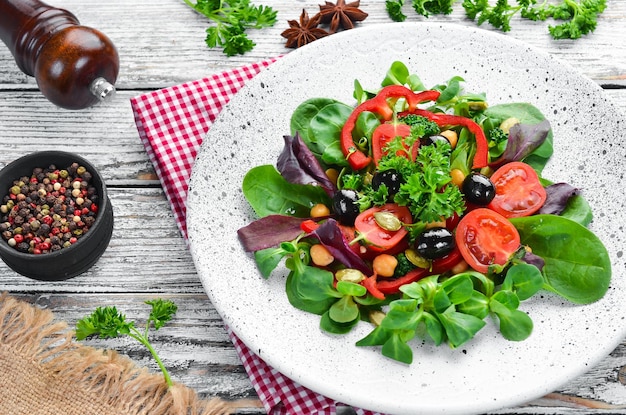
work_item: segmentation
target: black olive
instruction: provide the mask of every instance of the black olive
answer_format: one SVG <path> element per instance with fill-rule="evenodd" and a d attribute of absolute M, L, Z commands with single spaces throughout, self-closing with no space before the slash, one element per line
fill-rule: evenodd
<path fill-rule="evenodd" d="M 334 194 L 332 201 L 333 210 L 338 221 L 345 225 L 352 226 L 357 216 L 359 215 L 360 211 L 358 203 L 358 195 L 356 191 L 348 189 L 342 189 Z"/>
<path fill-rule="evenodd" d="M 396 170 L 390 169 L 392 170 L 381 171 L 383 172 L 377 172 L 373 175 L 371 183 L 373 189 L 377 191 L 381 184 L 385 184 L 387 188 L 389 195 L 396 194 L 399 190 L 403 180 L 401 175 Z"/>
<path fill-rule="evenodd" d="M 494 185 L 488 177 L 479 173 L 471 173 L 463 181 L 461 190 L 467 201 L 475 205 L 484 206 L 488 205 L 492 201 L 496 194 L 495 187 Z"/>
<path fill-rule="evenodd" d="M 438 142 L 445 142 L 449 144 L 450 144 L 450 142 L 445 136 L 441 135 L 430 135 L 432 136 L 422 137 L 420 140 L 420 146 L 425 146 L 432 145 Z"/>
<path fill-rule="evenodd" d="M 421 256 L 427 259 L 432 260 L 444 257 L 450 253 L 455 247 L 454 237 L 450 231 L 443 227 L 435 227 L 426 230 L 419 235 L 415 243 L 416 250 Z"/>

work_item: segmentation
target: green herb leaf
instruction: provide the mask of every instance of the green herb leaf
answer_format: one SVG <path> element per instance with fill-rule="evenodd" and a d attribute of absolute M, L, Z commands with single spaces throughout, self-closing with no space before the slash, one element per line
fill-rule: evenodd
<path fill-rule="evenodd" d="M 358 307 L 353 300 L 351 296 L 344 296 L 332 305 L 329 310 L 329 317 L 334 321 L 340 323 L 347 323 L 353 321 L 359 317 L 359 311 Z"/>
<path fill-rule="evenodd" d="M 381 352 L 385 356 L 404 363 L 408 364 L 412 363 L 413 358 L 413 354 L 412 350 L 406 343 L 398 333 L 393 333 L 389 339 L 385 343 L 382 348 Z"/>
<path fill-rule="evenodd" d="M 386 5 L 386 9 L 391 19 L 397 22 L 401 22 L 405 21 L 407 16 L 402 12 L 402 8 L 405 0 L 386 0 L 385 5 Z"/>
<path fill-rule="evenodd" d="M 498 318 L 500 331 L 504 338 L 513 341 L 522 341 L 529 337 L 532 332 L 533 326 L 533 322 L 527 314 L 517 309 L 512 309 L 496 300 L 495 298 L 492 298 L 490 306 L 492 310 Z"/>
<path fill-rule="evenodd" d="M 484 327 L 486 323 L 481 319 L 472 315 L 466 314 L 456 311 L 455 306 L 451 306 L 442 313 L 438 313 L 436 314 L 438 318 L 445 330 L 450 346 L 454 348 L 458 347 L 474 337 L 474 335 Z"/>
<path fill-rule="evenodd" d="M 575 39 L 594 31 L 597 25 L 598 16 L 606 9 L 606 0 L 562 0 L 558 2 L 553 2 L 533 0 L 498 0 L 494 2 L 489 0 L 463 0 L 462 5 L 468 18 L 475 21 L 479 26 L 487 22 L 496 28 L 508 33 L 511 29 L 511 22 L 514 16 L 518 14 L 523 18 L 536 21 L 543 21 L 551 18 L 562 23 L 547 26 L 549 32 L 553 39 Z M 450 14 L 455 0 L 412 0 L 412 6 L 417 14 L 428 17 L 432 14 Z M 386 7 L 389 17 L 395 21 L 403 21 L 407 18 L 402 12 L 403 0 L 386 0 Z"/>
<path fill-rule="evenodd" d="M 221 47 L 227 56 L 232 56 L 245 53 L 253 49 L 255 44 L 247 35 L 247 30 L 251 28 L 256 29 L 273 26 L 276 21 L 277 12 L 268 6 L 255 6 L 248 0 L 197 0 L 195 4 L 190 0 L 183 0 L 187 5 L 213 22 L 215 26 L 209 27 L 206 31 L 205 43 L 211 48 Z"/>
<path fill-rule="evenodd" d="M 101 338 L 114 338 L 124 335 L 128 335 L 142 344 L 149 350 L 162 372 L 165 380 L 168 387 L 174 385 L 166 368 L 148 338 L 148 332 L 153 323 L 155 330 L 160 329 L 164 324 L 171 320 L 177 310 L 177 306 L 170 300 L 155 299 L 144 302 L 151 306 L 151 311 L 146 322 L 145 332 L 143 333 L 136 328 L 134 322 L 126 320 L 126 316 L 117 310 L 115 306 L 100 307 L 96 308 L 92 314 L 78 321 L 76 325 L 76 336 L 77 340 L 83 340 L 88 337 L 97 335 Z"/>
<path fill-rule="evenodd" d="M 345 334 L 351 331 L 354 326 L 358 324 L 359 320 L 358 316 L 353 320 L 342 323 L 334 320 L 330 317 L 330 310 L 322 314 L 320 321 L 320 328 L 325 331 L 329 333 L 336 334 Z"/>
<path fill-rule="evenodd" d="M 421 147 L 415 162 L 402 165 L 404 171 L 399 171 L 406 179 L 394 197 L 394 202 L 408 207 L 415 218 L 424 223 L 435 222 L 442 218 L 450 218 L 456 213 L 460 215 L 465 208 L 462 194 L 457 186 L 447 186 L 451 182 L 450 169 L 450 145 L 438 144 Z M 396 160 L 406 158 L 391 155 Z"/>
<path fill-rule="evenodd" d="M 502 290 L 510 290 L 516 294 L 520 301 L 523 301 L 535 295 L 543 286 L 543 278 L 538 268 L 532 265 L 526 264 L 516 264 L 508 269 L 506 276 L 502 285 Z"/>
<path fill-rule="evenodd" d="M 300 104 L 293 113 L 290 120 L 290 128 L 292 135 L 299 133 L 304 142 L 320 162 L 324 166 L 334 165 L 339 166 L 349 166 L 340 147 L 340 139 L 341 128 L 354 108 L 333 99 L 323 98 L 313 98 Z"/>
<path fill-rule="evenodd" d="M 158 330 L 171 320 L 178 309 L 175 303 L 170 300 L 157 299 L 153 300 L 149 300 L 144 302 L 152 307 L 149 317 L 149 322 L 151 321 L 154 325 L 155 330 Z"/>
<path fill-rule="evenodd" d="M 78 340 L 82 340 L 93 335 L 97 335 L 101 338 L 115 338 L 124 335 L 129 334 L 135 323 L 126 321 L 126 317 L 113 306 L 99 307 L 89 316 L 78 321 L 76 327 L 76 336 Z"/>

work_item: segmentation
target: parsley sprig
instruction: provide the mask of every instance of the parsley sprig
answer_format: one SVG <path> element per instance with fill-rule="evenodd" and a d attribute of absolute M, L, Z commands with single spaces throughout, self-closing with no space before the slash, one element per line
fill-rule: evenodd
<path fill-rule="evenodd" d="M 606 0 L 560 0 L 551 2 L 547 0 L 498 0 L 494 3 L 487 0 L 463 0 L 462 4 L 467 16 L 479 25 L 487 22 L 496 28 L 506 32 L 511 30 L 511 19 L 518 14 L 523 18 L 536 21 L 555 20 L 558 24 L 548 26 L 549 32 L 554 39 L 576 39 L 596 30 L 598 16 L 606 9 Z M 412 0 L 411 4 L 417 14 L 427 17 L 432 14 L 449 14 L 453 11 L 452 7 L 457 0 Z M 405 0 L 386 0 L 386 8 L 389 15 L 394 21 L 404 21 L 407 17 L 402 10 Z"/>
<path fill-rule="evenodd" d="M 78 321 L 76 325 L 76 339 L 83 340 L 88 337 L 97 335 L 101 338 L 114 338 L 127 335 L 136 340 L 146 347 L 150 352 L 161 370 L 168 386 L 173 385 L 170 375 L 148 338 L 150 328 L 154 327 L 154 331 L 158 330 L 171 320 L 174 315 L 177 311 L 177 307 L 171 300 L 155 299 L 144 302 L 152 307 L 143 331 L 135 326 L 135 322 L 126 320 L 126 316 L 117 310 L 116 306 L 99 307 L 89 316 Z"/>
<path fill-rule="evenodd" d="M 521 13 L 523 17 L 533 20 L 539 20 L 543 21 L 549 18 L 562 21 L 563 23 L 549 26 L 549 30 L 554 39 L 575 39 L 594 31 L 597 25 L 597 17 L 606 9 L 606 0 L 564 0 L 557 4 L 551 4 L 544 0 L 541 4 L 537 4 L 537 0 L 525 0 L 521 3 L 528 4 L 523 8 Z"/>
<path fill-rule="evenodd" d="M 394 202 L 408 207 L 414 217 L 423 223 L 427 223 L 440 221 L 442 217 L 447 218 L 451 217 L 456 213 L 460 215 L 464 209 L 464 203 L 462 194 L 457 186 L 448 186 L 451 182 L 450 169 L 450 146 L 444 143 L 439 143 L 420 147 L 415 162 L 411 163 L 406 157 L 390 157 L 381 161 L 379 169 L 386 169 L 394 166 L 406 179 L 394 197 Z"/>
<path fill-rule="evenodd" d="M 227 56 L 232 56 L 245 53 L 253 49 L 256 45 L 248 36 L 246 32 L 249 28 L 258 29 L 272 26 L 276 23 L 277 12 L 268 6 L 258 6 L 251 4 L 249 0 L 197 0 L 195 4 L 190 0 L 183 0 L 186 4 L 216 24 L 206 30 L 207 35 L 205 41 L 209 48 L 221 47 Z"/>

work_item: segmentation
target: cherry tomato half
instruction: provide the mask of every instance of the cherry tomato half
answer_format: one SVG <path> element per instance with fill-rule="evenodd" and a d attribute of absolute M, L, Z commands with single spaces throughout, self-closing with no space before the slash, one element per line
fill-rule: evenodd
<path fill-rule="evenodd" d="M 455 240 L 461 254 L 470 267 L 479 272 L 487 273 L 489 265 L 493 264 L 504 265 L 509 259 L 520 247 L 520 237 L 517 230 L 510 221 L 495 211 L 485 208 L 478 208 L 467 213 L 460 221 L 456 229 Z"/>
<path fill-rule="evenodd" d="M 372 135 L 372 155 L 375 163 L 378 164 L 379 160 L 386 154 L 385 146 L 396 137 L 406 137 L 410 135 L 411 129 L 409 125 L 401 123 L 383 123 L 375 129 Z M 411 149 L 411 155 L 414 160 L 417 153 L 418 147 L 417 142 Z"/>
<path fill-rule="evenodd" d="M 538 211 L 546 200 L 546 191 L 540 182 L 537 174 L 534 169 L 527 164 L 522 162 L 511 162 L 502 166 L 491 176 L 491 180 L 495 187 L 496 194 L 493 200 L 489 203 L 488 207 L 493 210 L 508 218 L 529 216 Z"/>
<path fill-rule="evenodd" d="M 357 216 L 354 227 L 365 239 L 369 244 L 368 249 L 379 252 L 387 251 L 403 241 L 408 232 L 402 225 L 399 230 L 389 230 L 380 226 L 376 221 L 375 214 L 381 212 L 388 213 L 394 216 L 403 224 L 412 224 L 412 215 L 407 207 L 396 205 L 398 204 L 389 203 L 382 206 L 369 208 Z"/>

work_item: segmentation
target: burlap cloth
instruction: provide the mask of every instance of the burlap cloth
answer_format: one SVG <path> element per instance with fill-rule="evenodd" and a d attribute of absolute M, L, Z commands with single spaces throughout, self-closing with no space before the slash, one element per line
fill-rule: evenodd
<path fill-rule="evenodd" d="M 0 392 L 0 415 L 211 415 L 231 414 L 239 407 L 246 407 L 251 403 L 242 401 L 230 402 L 216 398 L 208 400 L 199 399 L 195 391 L 183 385 L 177 384 L 168 389 L 161 375 L 149 373 L 146 369 L 136 366 L 130 359 L 111 350 L 101 350 L 73 341 L 73 331 L 68 329 L 67 323 L 55 321 L 52 311 L 40 309 L 3 293 L 0 297 Z"/>

